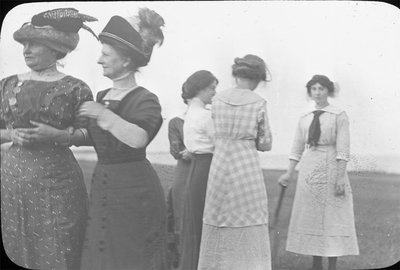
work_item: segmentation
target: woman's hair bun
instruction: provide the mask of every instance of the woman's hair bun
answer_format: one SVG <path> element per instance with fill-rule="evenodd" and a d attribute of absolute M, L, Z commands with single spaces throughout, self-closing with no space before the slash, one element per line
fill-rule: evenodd
<path fill-rule="evenodd" d="M 232 67 L 232 75 L 235 77 L 239 77 L 254 80 L 258 80 L 258 81 L 262 80 L 265 81 L 266 79 L 266 74 L 267 68 L 265 63 L 264 60 L 259 57 L 255 55 L 248 54 L 242 58 L 238 57 L 234 59 L 234 64 Z"/>

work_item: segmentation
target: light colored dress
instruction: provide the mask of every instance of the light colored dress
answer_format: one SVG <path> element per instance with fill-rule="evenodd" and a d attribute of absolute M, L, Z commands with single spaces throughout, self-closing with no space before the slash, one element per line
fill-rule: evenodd
<path fill-rule="evenodd" d="M 307 113 L 300 118 L 291 152 L 290 159 L 301 161 L 299 165 L 299 174 L 290 222 L 286 249 L 292 252 L 309 255 L 320 256 L 331 256 L 358 255 L 359 251 L 355 228 L 352 192 L 347 172 L 345 178 L 345 196 L 335 196 L 334 194 L 337 171 L 337 159 L 349 160 L 350 139 L 349 134 L 349 121 L 346 113 L 342 109 L 329 105 L 321 110 L 325 111 L 320 117 L 321 135 L 317 147 L 307 148 L 306 144 L 308 139 L 308 130 L 313 117 L 312 112 Z"/>
<path fill-rule="evenodd" d="M 257 150 L 259 146 L 271 145 L 272 139 L 267 114 L 266 101 L 249 89 L 228 89 L 215 96 L 212 105 L 212 115 L 215 131 L 215 148 L 214 155 L 210 170 L 206 198 L 203 220 L 203 228 L 198 269 L 261 270 L 271 269 L 271 262 L 268 223 L 268 210 L 267 195 L 263 175 Z"/>

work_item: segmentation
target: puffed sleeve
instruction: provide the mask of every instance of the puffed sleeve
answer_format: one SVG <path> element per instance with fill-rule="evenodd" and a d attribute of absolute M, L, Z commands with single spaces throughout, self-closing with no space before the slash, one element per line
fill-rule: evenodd
<path fill-rule="evenodd" d="M 87 127 L 89 120 L 87 117 L 79 116 L 79 109 L 82 104 L 87 101 L 93 101 L 93 96 L 92 92 L 87 84 L 82 81 L 78 80 L 76 84 L 73 87 L 72 93 L 74 98 L 74 118 L 73 127 L 76 128 L 87 128 Z"/>
<path fill-rule="evenodd" d="M 157 96 L 154 94 L 149 92 L 143 99 L 139 102 L 134 110 L 134 114 L 130 114 L 132 115 L 127 120 L 131 123 L 136 124 L 147 132 L 149 139 L 149 143 L 153 139 L 158 132 L 162 124 L 161 107 L 158 100 Z"/>
<path fill-rule="evenodd" d="M 257 130 L 256 147 L 258 151 L 268 151 L 271 149 L 272 145 L 272 135 L 270 127 L 269 122 L 267 111 L 267 103 L 265 102 L 264 101 L 258 113 L 257 120 L 258 125 Z"/>
<path fill-rule="evenodd" d="M 347 112 L 343 112 L 338 115 L 337 114 L 336 123 L 337 136 L 336 141 L 336 148 L 337 154 L 336 159 L 340 159 L 342 160 L 349 161 L 350 153 L 350 141 L 349 122 L 348 117 L 346 113 Z"/>
<path fill-rule="evenodd" d="M 302 131 L 301 126 L 301 118 L 298 122 L 296 130 L 294 139 L 292 145 L 291 151 L 289 157 L 289 159 L 293 160 L 300 161 L 300 160 L 305 148 L 305 138 Z"/>
<path fill-rule="evenodd" d="M 183 134 L 180 134 L 180 130 L 183 128 L 179 129 L 178 125 L 183 125 L 183 121 L 178 121 L 177 117 L 169 121 L 168 128 L 168 137 L 170 145 L 170 152 L 172 156 L 176 159 L 178 159 L 182 158 L 182 156 L 179 152 L 181 151 L 181 146 L 183 143 Z"/>

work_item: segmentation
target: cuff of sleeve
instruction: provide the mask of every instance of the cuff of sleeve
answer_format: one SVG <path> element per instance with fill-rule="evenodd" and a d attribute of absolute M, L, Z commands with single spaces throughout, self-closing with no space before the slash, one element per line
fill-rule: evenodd
<path fill-rule="evenodd" d="M 290 161 L 291 160 L 300 161 L 301 157 L 301 155 L 291 154 L 289 156 Z"/>
<path fill-rule="evenodd" d="M 118 116 L 114 113 L 108 109 L 103 109 L 99 114 L 97 118 L 97 123 L 99 126 L 100 127 L 105 130 L 110 130 L 115 123 Z"/>
<path fill-rule="evenodd" d="M 337 161 L 338 160 L 341 159 L 339 160 L 344 160 L 348 162 L 350 159 L 348 154 L 338 152 L 336 156 Z"/>

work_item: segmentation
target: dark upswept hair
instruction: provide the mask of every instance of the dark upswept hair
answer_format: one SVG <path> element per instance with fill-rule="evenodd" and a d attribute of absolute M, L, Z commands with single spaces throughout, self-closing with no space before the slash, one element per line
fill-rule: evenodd
<path fill-rule="evenodd" d="M 265 63 L 263 59 L 255 55 L 247 54 L 242 58 L 236 57 L 232 66 L 232 74 L 234 77 L 238 77 L 258 81 L 266 81 L 266 76 L 267 68 Z"/>
<path fill-rule="evenodd" d="M 187 100 L 192 98 L 196 96 L 202 90 L 206 88 L 211 85 L 214 81 L 219 82 L 217 78 L 209 71 L 205 70 L 199 70 L 189 76 L 182 86 L 182 92 L 181 96 L 186 104 L 187 104 Z"/>
<path fill-rule="evenodd" d="M 318 83 L 327 88 L 328 90 L 328 95 L 333 97 L 335 89 L 334 83 L 326 76 L 324 75 L 317 75 L 319 74 L 312 76 L 311 80 L 308 81 L 306 85 L 307 91 L 308 96 L 311 96 L 311 87 L 317 83 Z"/>

